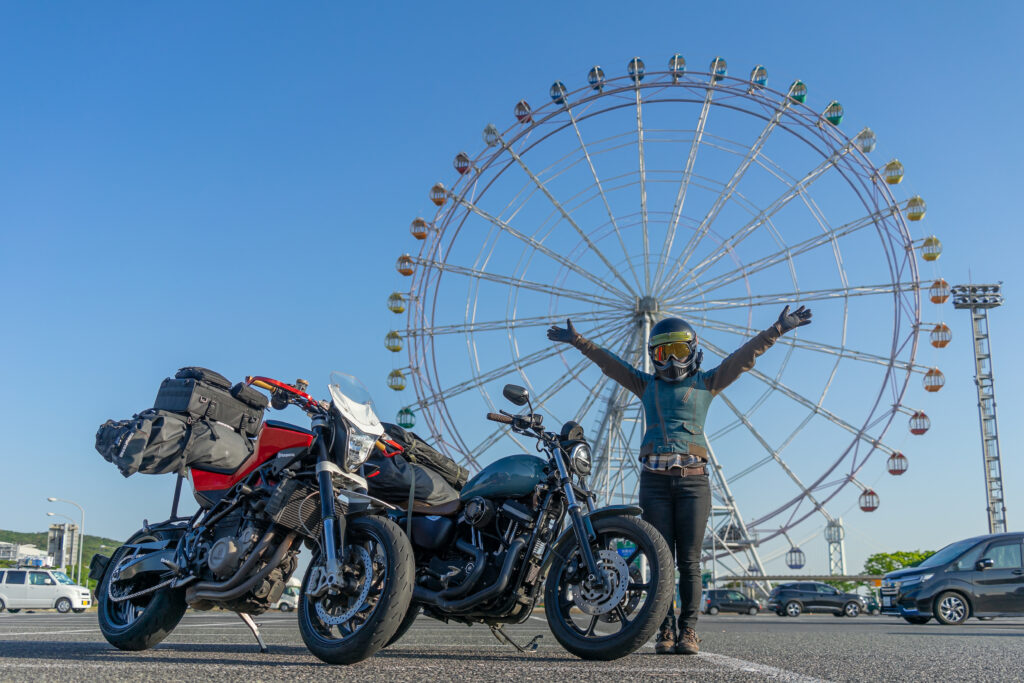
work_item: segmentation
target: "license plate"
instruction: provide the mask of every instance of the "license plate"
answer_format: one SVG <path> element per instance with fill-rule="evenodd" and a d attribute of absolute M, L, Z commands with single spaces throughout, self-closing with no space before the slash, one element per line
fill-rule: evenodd
<path fill-rule="evenodd" d="M 883 597 L 882 600 L 882 606 L 887 607 L 891 607 L 892 605 L 892 598 L 890 597 Z"/>

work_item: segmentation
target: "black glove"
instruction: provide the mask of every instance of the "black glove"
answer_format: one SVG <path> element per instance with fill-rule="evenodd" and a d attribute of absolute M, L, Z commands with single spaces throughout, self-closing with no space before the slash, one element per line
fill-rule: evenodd
<path fill-rule="evenodd" d="M 567 319 L 567 328 L 563 329 L 553 325 L 547 332 L 547 336 L 549 340 L 564 343 L 575 344 L 580 337 L 573 325 L 570 319 Z"/>
<path fill-rule="evenodd" d="M 790 313 L 790 308 L 788 304 L 783 310 L 778 319 L 777 323 L 779 326 L 781 333 L 785 333 L 800 326 L 811 324 L 812 311 L 803 306 Z"/>

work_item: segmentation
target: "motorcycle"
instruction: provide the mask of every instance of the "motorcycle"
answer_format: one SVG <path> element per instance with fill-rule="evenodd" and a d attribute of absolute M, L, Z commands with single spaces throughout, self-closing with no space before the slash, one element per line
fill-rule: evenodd
<path fill-rule="evenodd" d="M 154 524 L 147 523 L 109 558 L 97 554 L 91 562 L 90 577 L 98 580 L 98 623 L 107 642 L 122 650 L 143 650 L 158 644 L 176 627 L 188 606 L 202 611 L 217 607 L 236 612 L 252 631 L 262 652 L 268 651 L 251 616 L 263 613 L 278 601 L 298 563 L 298 555 L 303 542 L 314 555 L 301 584 L 297 617 L 302 638 L 311 653 L 329 664 L 350 664 L 370 657 L 389 641 L 409 608 L 415 572 L 410 544 L 402 530 L 382 513 L 393 506 L 367 495 L 366 480 L 356 473 L 383 432 L 365 388 L 353 377 L 333 372 L 329 389 L 331 401 L 318 401 L 304 391 L 309 386 L 301 380 L 294 386 L 266 377 L 248 377 L 245 383 L 269 391 L 274 409 L 295 405 L 311 418 L 311 430 L 268 419 L 261 427 L 253 453 L 232 472 L 215 472 L 192 467 L 187 472 L 200 508 L 191 518 L 177 515 L 182 477 L 178 481 L 170 519 Z"/>
<path fill-rule="evenodd" d="M 416 580 L 411 607 L 389 645 L 400 639 L 420 614 L 446 622 L 487 623 L 497 639 L 522 651 L 535 650 L 537 637 L 524 647 L 513 642 L 502 629 L 503 624 L 525 622 L 543 595 L 545 617 L 554 636 L 565 649 L 583 659 L 612 660 L 632 653 L 651 638 L 666 615 L 674 594 L 674 569 L 671 552 L 657 529 L 640 519 L 641 508 L 625 504 L 599 508 L 586 480 L 592 469 L 591 450 L 580 425 L 568 421 L 557 434 L 543 429 L 543 415 L 535 414 L 526 389 L 508 384 L 502 394 L 517 407 L 527 405 L 529 412 L 515 415 L 503 411 L 486 415 L 489 420 L 509 425 L 514 433 L 536 439 L 540 457 L 528 454 L 509 455 L 487 466 L 464 485 L 457 501 L 431 506 L 414 503 L 411 512 L 388 512 L 409 533 L 416 559 Z M 566 519 L 570 527 L 559 533 Z"/>

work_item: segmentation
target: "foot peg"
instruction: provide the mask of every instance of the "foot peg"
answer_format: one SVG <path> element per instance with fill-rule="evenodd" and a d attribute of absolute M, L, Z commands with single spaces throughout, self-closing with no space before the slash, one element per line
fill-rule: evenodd
<path fill-rule="evenodd" d="M 238 613 L 238 615 L 241 619 L 249 628 L 251 630 L 259 645 L 260 652 L 264 654 L 268 652 L 268 649 L 261 636 L 258 625 L 253 620 L 249 614 L 242 613 Z"/>
<path fill-rule="evenodd" d="M 536 635 L 524 646 L 520 646 L 510 638 L 500 625 L 490 625 L 491 632 L 500 643 L 511 645 L 521 653 L 526 654 L 538 651 L 538 641 L 544 636 L 541 634 Z"/>

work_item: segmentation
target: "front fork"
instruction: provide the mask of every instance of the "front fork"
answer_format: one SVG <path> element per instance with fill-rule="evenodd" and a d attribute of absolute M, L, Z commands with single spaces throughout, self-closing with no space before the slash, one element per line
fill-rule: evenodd
<path fill-rule="evenodd" d="M 326 572 L 321 585 L 327 588 L 342 586 L 342 568 L 341 555 L 346 528 L 346 517 L 338 515 L 336 510 L 332 472 L 339 469 L 330 459 L 326 446 L 325 433 L 327 429 L 327 418 L 318 416 L 313 422 L 313 429 L 316 435 L 315 441 L 318 451 L 316 473 L 320 495 L 323 548 Z"/>
<path fill-rule="evenodd" d="M 601 585 L 608 589 L 610 580 L 598 564 L 591 547 L 591 542 L 597 539 L 590 518 L 584 516 L 574 490 L 569 473 L 561 452 L 555 449 L 554 457 L 559 473 L 560 481 L 568 506 L 568 511 L 577 540 L 580 546 L 581 552 L 589 574 L 587 578 L 588 583 Z M 592 503 L 588 497 L 587 502 L 589 512 L 594 510 Z"/>

